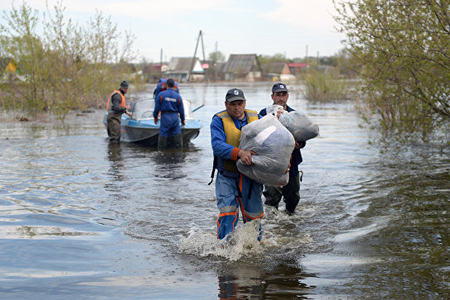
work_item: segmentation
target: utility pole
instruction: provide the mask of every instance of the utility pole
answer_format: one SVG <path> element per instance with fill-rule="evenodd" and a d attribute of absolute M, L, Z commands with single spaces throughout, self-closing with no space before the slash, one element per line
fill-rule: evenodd
<path fill-rule="evenodd" d="M 203 57 L 204 61 L 206 60 L 205 57 L 204 47 L 202 30 L 200 30 L 197 40 L 197 41 L 194 53 L 192 60 L 192 63 L 190 68 L 188 77 L 187 82 L 189 82 L 191 77 L 192 72 L 195 65 L 196 54 L 197 52 L 199 42 L 201 39 L 203 53 Z M 208 82 L 208 78 L 205 71 L 205 77 L 207 84 Z"/>
<path fill-rule="evenodd" d="M 163 48 L 161 48 L 160 55 L 160 78 L 164 77 L 162 76 L 163 74 L 162 75 L 162 70 L 163 54 Z"/>
<path fill-rule="evenodd" d="M 213 63 L 212 76 L 213 76 L 212 80 L 215 82 L 217 78 L 217 72 L 216 68 L 218 56 L 218 43 L 216 40 L 215 45 L 215 51 L 213 57 Z"/>
<path fill-rule="evenodd" d="M 307 65 L 308 59 L 308 45 L 306 45 L 305 54 L 305 62 Z"/>

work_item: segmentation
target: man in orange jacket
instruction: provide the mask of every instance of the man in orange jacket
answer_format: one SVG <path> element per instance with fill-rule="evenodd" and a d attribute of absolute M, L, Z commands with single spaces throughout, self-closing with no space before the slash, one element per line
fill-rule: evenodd
<path fill-rule="evenodd" d="M 120 134 L 121 118 L 123 113 L 125 113 L 131 116 L 131 115 L 128 111 L 130 108 L 130 106 L 126 106 L 125 95 L 128 90 L 128 81 L 122 81 L 119 89 L 114 91 L 110 96 L 107 103 L 107 108 L 108 112 L 107 119 L 107 130 L 110 142 L 115 143 L 120 143 Z"/>

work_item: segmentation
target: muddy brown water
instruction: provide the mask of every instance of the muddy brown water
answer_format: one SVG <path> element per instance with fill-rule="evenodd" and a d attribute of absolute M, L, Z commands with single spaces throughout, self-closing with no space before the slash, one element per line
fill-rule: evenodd
<path fill-rule="evenodd" d="M 222 109 L 226 90 L 234 86 L 219 84 L 180 85 L 182 96 L 193 101 L 192 108 L 205 105 L 194 114 L 203 124 L 200 134 L 182 153 L 174 151 L 158 152 L 154 149 L 131 144 L 109 145 L 102 122 L 103 110 L 78 116 L 73 112 L 64 124 L 57 122 L 0 122 L 0 299 L 217 299 L 448 299 L 450 295 L 450 217 L 450 150 L 416 145 L 400 151 L 380 152 L 377 146 L 367 143 L 376 134 L 363 128 L 351 102 L 316 104 L 303 100 L 297 85 L 292 88 L 289 104 L 305 113 L 320 126 L 320 136 L 308 142 L 302 152 L 304 161 L 299 167 L 304 173 L 301 189 L 301 202 L 294 217 L 268 210 L 262 224 L 264 237 L 261 244 L 252 242 L 253 228 L 240 222 L 236 247 L 222 248 L 215 236 L 217 211 L 214 195 L 214 185 L 208 185 L 212 163 L 209 126 L 212 115 Z M 270 104 L 270 83 L 240 84 L 246 95 L 248 108 L 259 110 Z"/>

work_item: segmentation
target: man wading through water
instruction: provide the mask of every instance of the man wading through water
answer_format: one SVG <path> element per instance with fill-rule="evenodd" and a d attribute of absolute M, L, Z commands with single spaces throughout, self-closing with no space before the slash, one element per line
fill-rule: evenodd
<path fill-rule="evenodd" d="M 156 123 L 157 125 L 159 112 L 161 111 L 161 117 L 158 142 L 158 151 L 165 149 L 169 135 L 173 136 L 175 147 L 182 150 L 183 148 L 183 142 L 180 124 L 180 118 L 182 126 L 185 126 L 185 117 L 183 101 L 180 95 L 175 91 L 178 89 L 173 79 L 169 78 L 166 83 L 168 89 L 158 94 L 155 100 L 155 108 L 153 113 L 155 125 Z"/>
<path fill-rule="evenodd" d="M 119 90 L 115 90 L 110 96 L 108 100 L 106 108 L 108 112 L 107 119 L 107 130 L 110 142 L 113 143 L 120 143 L 120 136 L 121 118 L 123 113 L 127 113 L 130 117 L 132 115 L 126 110 L 130 109 L 130 106 L 126 106 L 125 95 L 128 90 L 128 81 L 122 81 Z"/>
<path fill-rule="evenodd" d="M 239 142 L 242 128 L 249 123 L 257 120 L 261 117 L 254 111 L 245 109 L 246 101 L 243 91 L 239 89 L 232 89 L 227 92 L 225 99 L 225 104 L 226 110 L 215 114 L 210 125 L 211 131 L 211 141 L 214 154 L 214 168 L 218 170 L 216 181 L 216 190 L 217 206 L 219 211 L 217 235 L 219 239 L 226 239 L 230 244 L 234 243 L 232 236 L 228 234 L 235 232 L 234 231 L 239 219 L 239 209 L 240 207 L 244 223 L 249 222 L 253 220 L 262 218 L 264 214 L 262 200 L 262 184 L 255 181 L 240 173 L 237 168 L 236 163 L 239 158 L 246 165 L 252 165 L 252 155 L 256 154 L 252 151 L 239 149 Z M 259 224 L 259 231 L 258 240 L 261 240 L 261 224 Z M 212 176 L 214 178 L 214 169 Z"/>
<path fill-rule="evenodd" d="M 265 189 L 263 193 L 266 199 L 264 204 L 277 209 L 282 197 L 284 197 L 286 212 L 289 215 L 293 215 L 300 200 L 300 185 L 301 177 L 299 173 L 298 166 L 302 161 L 301 148 L 305 147 L 306 143 L 305 141 L 296 141 L 294 150 L 292 153 L 289 174 L 289 181 L 287 185 L 280 187 L 265 186 Z M 282 83 L 276 83 L 272 88 L 272 95 L 273 105 L 281 105 L 285 111 L 290 112 L 295 110 L 286 104 L 290 95 L 286 85 Z M 262 109 L 259 114 L 262 116 L 268 115 L 266 109 Z"/>

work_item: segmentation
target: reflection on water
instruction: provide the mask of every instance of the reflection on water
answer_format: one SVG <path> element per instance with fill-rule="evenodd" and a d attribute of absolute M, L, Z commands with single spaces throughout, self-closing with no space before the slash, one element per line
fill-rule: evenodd
<path fill-rule="evenodd" d="M 295 261 L 291 262 L 282 260 L 259 266 L 251 265 L 247 263 L 243 262 L 230 266 L 229 270 L 222 270 L 218 275 L 219 299 L 248 299 L 252 298 L 263 299 L 307 299 L 310 294 L 314 291 L 314 286 L 310 286 L 303 282 L 304 278 L 309 277 L 315 277 L 315 274 L 307 273 L 300 269 Z"/>
<path fill-rule="evenodd" d="M 155 178 L 174 179 L 181 179 L 187 176 L 186 168 L 184 164 L 187 154 L 181 151 L 174 149 L 167 149 L 164 151 L 159 151 L 154 155 L 152 156 L 155 164 Z"/>
<path fill-rule="evenodd" d="M 302 151 L 304 161 L 300 166 L 304 173 L 299 208 L 294 216 L 267 210 L 262 222 L 263 241 L 256 244 L 251 223 L 239 225 L 236 232 L 237 243 L 233 248 L 222 244 L 216 237 L 217 210 L 213 185 L 208 186 L 212 164 L 209 125 L 213 114 L 224 109 L 224 97 L 229 85 L 183 85 L 183 96 L 193 101 L 193 107 L 206 104 L 194 114 L 203 124 L 200 134 L 184 151 L 163 151 L 131 144 L 109 144 L 102 123 L 102 111 L 80 118 L 69 118 L 65 125 L 46 123 L 37 125 L 18 123 L 5 123 L 0 132 L 0 275 L 2 298 L 17 299 L 105 298 L 164 299 L 264 298 L 269 299 L 313 298 L 408 299 L 445 299 L 450 297 L 450 252 L 450 150 L 416 146 L 400 151 L 379 152 L 376 146 L 366 143 L 372 132 L 360 129 L 358 118 L 351 103 L 314 104 L 301 99 L 298 86 L 292 86 L 290 105 L 303 111 L 322 128 L 320 137 L 310 141 Z M 248 108 L 258 110 L 270 104 L 270 83 L 239 84 L 246 94 Z"/>
<path fill-rule="evenodd" d="M 121 144 L 113 143 L 108 143 L 107 152 L 108 150 L 108 159 L 110 162 L 110 166 L 109 170 L 108 175 L 110 175 L 114 181 L 120 181 L 123 179 L 123 175 L 122 170 L 123 169 L 122 152 Z"/>

